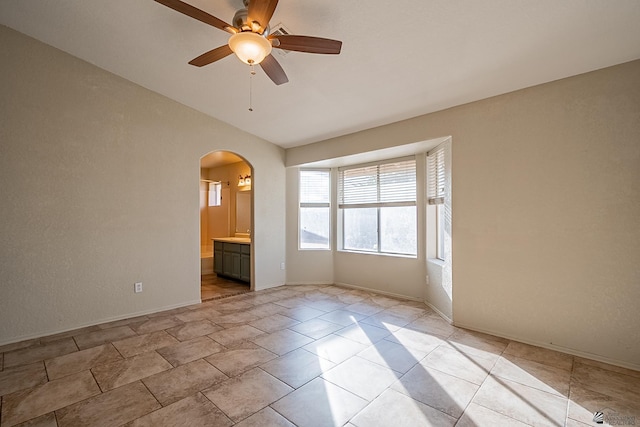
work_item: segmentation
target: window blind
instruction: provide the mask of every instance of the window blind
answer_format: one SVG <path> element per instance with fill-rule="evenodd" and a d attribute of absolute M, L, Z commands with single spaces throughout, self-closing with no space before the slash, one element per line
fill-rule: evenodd
<path fill-rule="evenodd" d="M 443 204 L 446 192 L 445 156 L 446 145 L 442 144 L 427 154 L 427 199 L 429 204 Z"/>
<path fill-rule="evenodd" d="M 327 170 L 300 170 L 299 183 L 299 201 L 301 207 L 330 207 L 330 172 Z"/>
<path fill-rule="evenodd" d="M 340 168 L 338 181 L 339 193 L 339 208 L 356 208 L 386 206 L 416 206 L 416 162 L 414 157 L 410 158 L 387 161 L 363 166 Z"/>

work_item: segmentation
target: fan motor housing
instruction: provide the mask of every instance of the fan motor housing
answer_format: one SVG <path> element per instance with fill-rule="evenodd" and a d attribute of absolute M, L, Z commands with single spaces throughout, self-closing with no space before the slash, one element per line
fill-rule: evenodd
<path fill-rule="evenodd" d="M 237 10 L 233 18 L 232 23 L 233 26 L 240 29 L 242 31 L 253 31 L 252 25 L 248 21 L 248 9 L 249 0 L 243 0 L 245 8 Z M 270 31 L 270 27 L 267 22 L 267 25 L 263 25 L 260 23 L 265 30 L 260 34 L 265 37 L 269 35 Z"/>

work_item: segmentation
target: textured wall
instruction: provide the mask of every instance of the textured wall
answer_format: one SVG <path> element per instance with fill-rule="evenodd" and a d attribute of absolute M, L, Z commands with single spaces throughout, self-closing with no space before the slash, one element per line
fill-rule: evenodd
<path fill-rule="evenodd" d="M 640 369 L 640 193 L 640 61 L 635 61 L 346 136 L 287 150 L 288 167 L 315 161 L 451 135 L 453 172 L 453 318 L 456 324 L 520 340 Z M 388 274 L 377 277 L 371 287 L 381 287 L 393 280 L 394 268 Z M 414 293 L 426 286 L 418 279 L 409 285 Z M 349 254 L 336 254 L 334 265 Z M 379 257 L 370 257 L 369 265 L 374 266 Z M 369 269 L 361 263 L 359 269 Z"/>
<path fill-rule="evenodd" d="M 299 168 L 288 168 L 286 173 L 287 193 L 286 223 L 287 251 L 286 279 L 288 284 L 301 284 L 334 283 L 333 252 L 328 250 L 298 250 L 298 234 L 299 224 L 298 219 L 299 197 L 299 184 L 298 180 Z M 332 246 L 335 245 L 335 233 L 332 233 Z M 335 219 L 331 218 L 331 223 L 335 228 Z"/>
<path fill-rule="evenodd" d="M 136 314 L 199 301 L 199 175 L 200 157 L 216 149 L 232 151 L 247 159 L 254 166 L 254 286 L 259 289 L 284 283 L 284 273 L 278 266 L 285 260 L 284 221 L 285 174 L 283 149 L 188 108 L 9 29 L 0 26 L 0 181 L 1 185 L 0 224 L 0 344 Z M 133 282 L 144 282 L 144 293 L 133 294 Z"/>

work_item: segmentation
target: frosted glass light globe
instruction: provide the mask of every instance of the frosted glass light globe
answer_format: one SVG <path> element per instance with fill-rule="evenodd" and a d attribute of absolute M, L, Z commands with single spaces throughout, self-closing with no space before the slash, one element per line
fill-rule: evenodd
<path fill-rule="evenodd" d="M 246 31 L 235 34 L 231 36 L 228 43 L 231 49 L 241 61 L 247 64 L 258 64 L 264 60 L 264 58 L 270 54 L 272 49 L 271 43 L 264 37 L 255 33 Z"/>

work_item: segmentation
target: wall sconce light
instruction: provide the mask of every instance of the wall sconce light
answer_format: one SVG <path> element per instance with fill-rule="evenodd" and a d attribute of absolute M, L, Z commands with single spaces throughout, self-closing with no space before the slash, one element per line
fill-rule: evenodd
<path fill-rule="evenodd" d="M 245 185 L 246 186 L 251 186 L 251 177 L 252 176 L 248 175 L 244 177 Z"/>
<path fill-rule="evenodd" d="M 241 175 L 239 176 L 238 187 L 244 187 L 246 185 L 245 178 Z"/>

